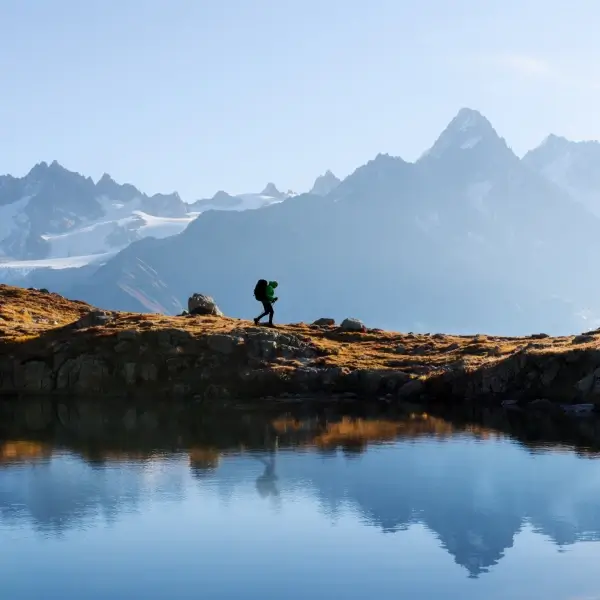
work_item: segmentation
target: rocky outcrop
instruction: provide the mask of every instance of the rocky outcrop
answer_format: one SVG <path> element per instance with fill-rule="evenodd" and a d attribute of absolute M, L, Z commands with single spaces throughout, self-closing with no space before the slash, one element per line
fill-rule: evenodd
<path fill-rule="evenodd" d="M 204 315 L 173 317 L 101 311 L 80 302 L 72 302 L 57 295 L 0 286 L 0 394 L 101 396 L 151 399 L 177 397 L 191 403 L 225 406 L 232 402 L 269 398 L 291 402 L 313 397 L 372 400 L 388 405 L 396 403 L 478 407 L 493 406 L 514 413 L 527 410 L 536 414 L 558 413 L 572 419 L 592 416 L 600 405 L 600 331 L 555 339 L 537 335 L 524 338 L 383 332 L 367 328 L 359 321 L 347 319 L 340 327 L 332 327 L 329 318 L 316 325 L 291 325 L 270 329 L 222 316 L 215 318 L 216 305 L 210 297 L 195 295 L 208 312 Z"/>
<path fill-rule="evenodd" d="M 223 316 L 223 314 L 212 297 L 201 294 L 195 293 L 188 300 L 188 313 L 194 315 L 202 315 Z"/>

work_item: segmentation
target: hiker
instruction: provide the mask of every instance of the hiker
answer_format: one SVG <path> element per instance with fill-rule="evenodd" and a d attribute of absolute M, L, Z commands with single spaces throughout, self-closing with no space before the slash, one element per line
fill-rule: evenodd
<path fill-rule="evenodd" d="M 268 326 L 274 327 L 273 320 L 274 313 L 273 304 L 279 299 L 274 296 L 274 291 L 278 285 L 278 281 L 267 281 L 263 279 L 260 279 L 255 286 L 254 293 L 256 300 L 262 302 L 264 312 L 253 320 L 257 326 L 262 318 L 268 315 L 269 317 Z"/>

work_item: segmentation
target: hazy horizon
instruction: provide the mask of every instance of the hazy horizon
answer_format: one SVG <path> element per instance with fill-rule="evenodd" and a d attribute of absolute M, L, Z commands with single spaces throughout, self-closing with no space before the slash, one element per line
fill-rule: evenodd
<path fill-rule="evenodd" d="M 119 182 L 131 182 L 147 193 L 178 191 L 186 201 L 212 196 L 220 188 L 232 193 L 260 190 L 271 180 L 282 190 L 306 191 L 327 168 L 342 178 L 381 152 L 413 161 L 428 148 L 461 107 L 470 107 L 484 114 L 519 156 L 552 133 L 575 140 L 600 138 L 600 125 L 591 119 L 600 91 L 600 67 L 596 57 L 600 50 L 595 31 L 600 5 L 584 0 L 575 9 L 553 0 L 489 1 L 474 7 L 466 0 L 459 0 L 451 7 L 440 0 L 400 4 L 392 0 L 345 0 L 288 2 L 227 0 L 217 3 L 172 0 L 127 1 L 103 6 L 60 0 L 47 5 L 33 0 L 5 0 L 0 6 L 3 35 L 0 41 L 0 60 L 5 82 L 0 127 L 6 140 L 0 153 L 0 172 L 22 177 L 36 162 L 53 160 L 96 180 L 106 171 Z"/>

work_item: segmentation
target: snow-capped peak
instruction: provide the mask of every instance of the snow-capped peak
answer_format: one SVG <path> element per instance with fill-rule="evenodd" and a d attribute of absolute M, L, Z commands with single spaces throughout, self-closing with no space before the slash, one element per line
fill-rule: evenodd
<path fill-rule="evenodd" d="M 470 151 L 476 149 L 480 152 L 484 145 L 488 151 L 495 148 L 508 150 L 506 143 L 497 133 L 487 118 L 477 111 L 469 108 L 462 108 L 448 125 L 431 148 L 423 154 L 422 159 L 439 159 L 450 151 Z"/>

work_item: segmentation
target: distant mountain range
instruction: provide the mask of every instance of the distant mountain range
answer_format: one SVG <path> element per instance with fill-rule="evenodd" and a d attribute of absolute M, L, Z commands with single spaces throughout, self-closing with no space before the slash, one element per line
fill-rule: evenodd
<path fill-rule="evenodd" d="M 213 198 L 200 200 L 190 204 L 183 202 L 177 193 L 148 196 L 130 184 L 118 184 L 106 173 L 95 184 L 91 178 L 69 171 L 55 161 L 49 165 L 44 162 L 37 164 L 24 178 L 15 178 L 9 175 L 0 176 L 0 264 L 45 260 L 48 265 L 77 266 L 99 261 L 117 252 L 133 242 L 149 236 L 159 239 L 180 233 L 196 217 L 207 210 L 244 210 L 269 206 L 296 194 L 292 192 L 282 193 L 270 182 L 262 192 L 232 196 L 220 190 Z M 315 181 L 315 186 L 326 194 L 338 180 L 329 172 Z M 73 260 L 52 263 L 56 258 Z"/>
<path fill-rule="evenodd" d="M 107 308 L 178 313 L 193 291 L 213 294 L 227 315 L 249 317 L 257 310 L 251 290 L 259 277 L 279 279 L 281 292 L 277 318 L 286 321 L 310 320 L 323 316 L 363 318 L 370 325 L 404 330 L 509 333 L 567 333 L 597 326 L 600 316 L 600 288 L 593 261 L 600 251 L 600 143 L 572 142 L 552 135 L 520 160 L 480 112 L 463 108 L 424 155 L 414 163 L 380 154 L 340 182 L 330 171 L 318 178 L 309 194 L 282 193 L 271 183 L 259 194 L 230 195 L 222 191 L 212 198 L 186 204 L 176 195 L 147 197 L 129 185 L 118 185 L 106 175 L 97 184 L 56 164 L 36 166 L 24 179 L 0 178 L 0 248 L 8 260 L 0 267 L 0 281 L 51 289 Z"/>

